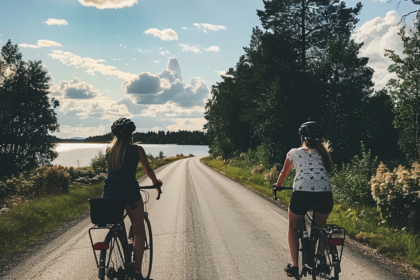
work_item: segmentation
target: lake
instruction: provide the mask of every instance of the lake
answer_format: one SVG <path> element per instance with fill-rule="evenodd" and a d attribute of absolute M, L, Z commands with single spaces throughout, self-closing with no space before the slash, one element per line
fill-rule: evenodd
<path fill-rule="evenodd" d="M 108 144 L 73 143 L 58 143 L 54 150 L 59 153 L 58 157 L 53 162 L 53 164 L 58 165 L 80 167 L 90 165 L 91 159 L 101 151 L 105 153 L 106 148 Z M 165 156 L 174 156 L 177 154 L 181 154 L 187 155 L 192 154 L 196 156 L 208 155 L 208 146 L 204 145 L 173 145 L 151 144 L 144 144 L 140 145 L 145 149 L 146 154 L 151 154 L 154 156 L 158 156 L 161 150 Z"/>

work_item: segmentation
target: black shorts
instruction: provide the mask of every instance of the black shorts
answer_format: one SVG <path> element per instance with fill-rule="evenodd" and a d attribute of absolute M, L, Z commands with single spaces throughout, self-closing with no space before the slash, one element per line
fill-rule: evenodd
<path fill-rule="evenodd" d="M 333 199 L 332 192 L 314 192 L 298 191 L 294 191 L 291 198 L 289 206 L 290 211 L 297 215 L 305 215 L 313 206 L 322 208 L 316 211 L 321 214 L 327 214 L 331 212 L 333 208 Z"/>

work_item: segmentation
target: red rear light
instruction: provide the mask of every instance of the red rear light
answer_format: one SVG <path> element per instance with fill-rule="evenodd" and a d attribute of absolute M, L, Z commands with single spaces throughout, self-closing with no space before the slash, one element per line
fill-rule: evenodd
<path fill-rule="evenodd" d="M 93 248 L 95 250 L 107 250 L 109 248 L 109 244 L 105 242 L 99 242 L 95 244 L 94 243 Z"/>
<path fill-rule="evenodd" d="M 332 246 L 342 246 L 344 243 L 344 239 L 340 238 L 333 238 L 329 240 L 329 244 Z"/>

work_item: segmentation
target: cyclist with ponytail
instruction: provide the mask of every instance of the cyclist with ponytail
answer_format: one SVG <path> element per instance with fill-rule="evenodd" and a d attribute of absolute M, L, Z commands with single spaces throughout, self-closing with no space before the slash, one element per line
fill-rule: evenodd
<path fill-rule="evenodd" d="M 108 166 L 107 177 L 104 183 L 102 198 L 115 198 L 120 199 L 126 203 L 125 207 L 132 224 L 134 236 L 133 250 L 136 264 L 134 279 L 143 279 L 140 272 L 141 268 L 145 239 L 144 216 L 144 210 L 142 198 L 139 189 L 139 185 L 136 176 L 137 168 L 139 161 L 148 176 L 152 181 L 154 185 L 161 181 L 157 179 L 153 170 L 150 166 L 143 147 L 132 144 L 133 138 L 133 133 L 137 127 L 130 119 L 122 118 L 114 122 L 111 128 L 111 132 L 115 136 L 109 148 L 107 148 L 106 155 Z"/>
<path fill-rule="evenodd" d="M 289 224 L 288 231 L 288 240 L 292 263 L 287 265 L 285 271 L 289 277 L 299 277 L 298 260 L 298 252 L 299 248 L 298 235 L 298 229 L 301 221 L 311 206 L 320 207 L 316 214 L 316 221 L 317 225 L 325 225 L 328 217 L 333 207 L 333 200 L 330 181 L 329 174 L 333 169 L 333 164 L 330 155 L 329 143 L 322 138 L 322 130 L 320 125 L 313 121 L 308 121 L 301 125 L 299 129 L 302 146 L 299 148 L 292 149 L 288 152 L 285 163 L 281 172 L 275 185 L 281 187 L 291 169 L 294 167 L 296 172 L 293 185 L 293 191 L 289 206 L 288 215 Z"/>

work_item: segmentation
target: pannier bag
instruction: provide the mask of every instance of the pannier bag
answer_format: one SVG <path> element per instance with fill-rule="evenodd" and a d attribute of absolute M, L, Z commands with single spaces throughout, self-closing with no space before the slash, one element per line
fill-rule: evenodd
<path fill-rule="evenodd" d="M 125 206 L 125 204 L 120 200 L 112 198 L 89 198 L 90 206 L 90 215 L 92 223 L 103 227 L 109 224 L 116 224 L 120 222 L 123 218 Z"/>

